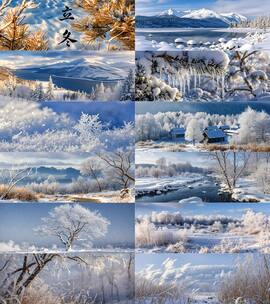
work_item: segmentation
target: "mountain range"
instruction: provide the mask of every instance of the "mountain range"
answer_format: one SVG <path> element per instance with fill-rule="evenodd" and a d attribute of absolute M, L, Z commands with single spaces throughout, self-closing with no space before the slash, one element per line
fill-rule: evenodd
<path fill-rule="evenodd" d="M 214 11 L 204 8 L 197 10 L 178 11 L 171 8 L 165 11 L 153 16 L 136 16 L 136 24 L 137 28 L 162 28 L 166 27 L 183 28 L 225 28 L 229 27 L 233 23 L 239 23 L 248 19 L 244 16 L 236 13 L 218 13 Z"/>
<path fill-rule="evenodd" d="M 58 62 L 50 64 L 27 67 L 19 69 L 21 71 L 31 71 L 32 74 L 43 74 L 52 75 L 56 77 L 77 78 L 81 78 L 98 81 L 100 80 L 105 81 L 114 81 L 123 80 L 126 75 L 128 71 L 126 67 L 126 71 L 123 71 L 123 64 L 120 62 L 113 64 L 109 64 L 100 61 L 93 63 L 84 58 L 79 58 L 81 59 L 77 59 L 66 61 L 59 60 Z"/>

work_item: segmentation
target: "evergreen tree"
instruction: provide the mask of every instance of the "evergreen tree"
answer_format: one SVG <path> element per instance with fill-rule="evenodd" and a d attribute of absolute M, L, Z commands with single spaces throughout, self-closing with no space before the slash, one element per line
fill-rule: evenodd
<path fill-rule="evenodd" d="M 135 77 L 134 72 L 131 68 L 127 77 L 124 82 L 120 96 L 120 100 L 122 101 L 129 100 L 134 101 L 135 99 Z"/>
<path fill-rule="evenodd" d="M 24 21 L 27 10 L 35 9 L 38 6 L 32 1 L 26 0 L 22 0 L 21 4 L 15 7 L 11 8 L 11 0 L 4 0 L 0 6 L 0 50 L 48 50 L 48 42 L 43 31 L 39 30 L 34 32 L 30 30 L 28 25 Z"/>
<path fill-rule="evenodd" d="M 46 93 L 46 98 L 49 100 L 53 100 L 54 98 L 54 91 L 55 87 L 53 83 L 52 77 L 50 75 L 49 80 L 48 87 Z"/>
<path fill-rule="evenodd" d="M 80 20 L 73 23 L 73 29 L 83 34 L 83 41 L 87 44 L 92 44 L 99 43 L 100 47 L 105 42 L 108 49 L 119 49 L 134 50 L 135 46 L 135 9 L 134 0 L 113 0 L 109 1 L 105 0 L 76 0 L 75 2 L 78 7 L 84 10 L 87 14 L 87 16 L 80 19 Z"/>
<path fill-rule="evenodd" d="M 45 96 L 42 84 L 41 82 L 36 82 L 36 84 L 31 96 L 33 100 L 38 101 L 43 101 L 45 98 Z"/>

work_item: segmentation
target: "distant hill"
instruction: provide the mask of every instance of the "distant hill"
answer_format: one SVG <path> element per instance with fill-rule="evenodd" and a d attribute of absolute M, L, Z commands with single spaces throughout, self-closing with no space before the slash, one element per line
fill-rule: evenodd
<path fill-rule="evenodd" d="M 159 14 L 154 16 L 136 16 L 136 24 L 137 28 L 166 28 L 164 27 L 173 28 L 171 27 L 178 28 L 225 28 L 229 27 L 233 23 L 238 23 L 245 20 L 246 22 L 247 18 L 241 15 L 236 13 L 222 14 L 217 13 L 211 10 L 206 9 L 183 11 L 177 11 L 173 9 L 169 9 Z"/>

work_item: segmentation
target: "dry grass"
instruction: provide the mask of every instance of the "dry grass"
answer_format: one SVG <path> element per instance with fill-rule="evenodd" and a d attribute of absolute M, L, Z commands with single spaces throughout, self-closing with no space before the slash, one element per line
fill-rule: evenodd
<path fill-rule="evenodd" d="M 212 151 L 225 151 L 229 150 L 240 151 L 261 152 L 270 152 L 270 145 L 266 144 L 265 145 L 261 144 L 250 144 L 242 145 L 228 144 L 224 145 L 216 144 L 209 144 L 207 145 L 203 145 L 203 149 L 205 150 Z"/>
<path fill-rule="evenodd" d="M 159 284 L 155 281 L 148 279 L 142 278 L 141 276 L 136 278 L 136 288 L 135 292 L 136 300 L 136 304 L 143 304 L 147 303 L 152 304 L 164 304 L 168 303 L 173 304 L 186 304 L 191 303 L 190 301 L 191 299 L 186 296 L 184 292 L 184 288 L 174 283 L 165 283 Z"/>
<path fill-rule="evenodd" d="M 219 301 L 223 304 L 239 303 L 258 303 L 265 304 L 270 303 L 270 256 L 248 256 L 244 261 L 240 263 L 232 274 L 228 276 L 221 282 L 218 294 Z"/>
<path fill-rule="evenodd" d="M 25 188 L 14 187 L 11 191 L 8 192 L 3 199 L 9 200 L 16 199 L 14 200 L 29 201 L 33 201 L 37 200 L 37 195 L 33 192 Z M 0 185 L 0 196 L 4 195 L 7 191 L 8 187 L 9 186 L 1 184 L 3 185 Z"/>

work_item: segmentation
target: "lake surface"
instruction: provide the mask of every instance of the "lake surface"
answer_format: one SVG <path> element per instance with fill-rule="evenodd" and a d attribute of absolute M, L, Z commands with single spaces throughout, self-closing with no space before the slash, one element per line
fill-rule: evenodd
<path fill-rule="evenodd" d="M 55 76 L 47 73 L 38 72 L 34 72 L 28 69 L 22 69 L 20 70 L 16 70 L 15 72 L 16 76 L 20 78 L 25 80 L 42 81 L 49 81 L 50 75 L 52 78 L 53 82 L 57 87 L 73 91 L 81 91 L 90 94 L 95 87 L 100 84 L 103 83 L 105 87 L 113 87 L 120 81 L 116 81 L 100 80 L 101 81 L 86 79 L 80 79 L 63 77 L 59 76 Z"/>
<path fill-rule="evenodd" d="M 136 31 L 136 36 L 143 36 L 150 41 L 154 40 L 158 42 L 164 41 L 168 43 L 174 43 L 175 39 L 180 38 L 186 41 L 190 40 L 194 40 L 199 43 L 200 42 L 212 42 L 210 43 L 217 42 L 221 38 L 228 40 L 235 38 L 245 37 L 247 33 L 239 32 L 231 32 L 213 29 L 205 29 L 199 28 L 201 29 L 173 29 L 164 31 L 163 29 L 156 29 L 144 31 Z"/>

